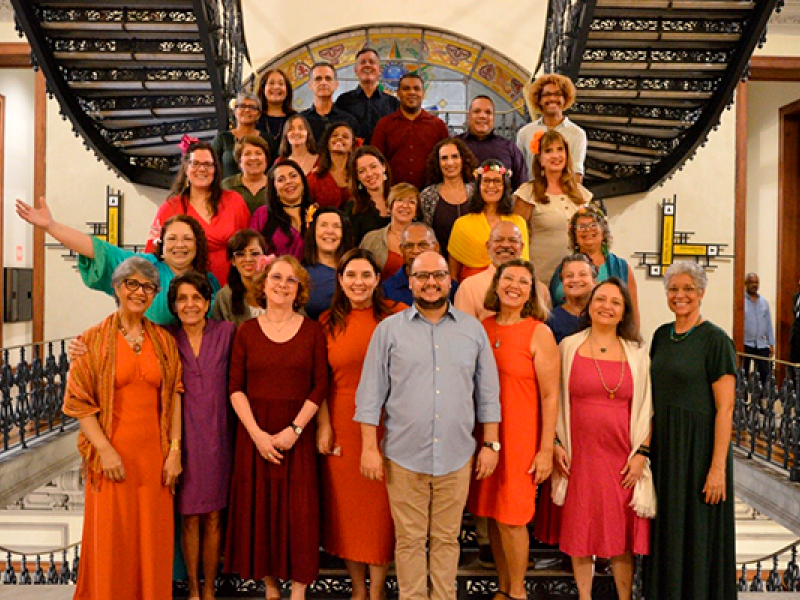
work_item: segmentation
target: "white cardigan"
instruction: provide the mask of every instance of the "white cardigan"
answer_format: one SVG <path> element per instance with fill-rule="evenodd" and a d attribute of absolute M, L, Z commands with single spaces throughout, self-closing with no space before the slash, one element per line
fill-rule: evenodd
<path fill-rule="evenodd" d="M 630 460 L 640 445 L 644 443 L 651 428 L 653 415 L 650 373 L 650 362 L 647 346 L 620 339 L 633 377 L 633 393 L 630 428 L 631 444 Z M 561 379 L 557 433 L 559 439 L 568 456 L 572 457 L 570 430 L 570 403 L 569 384 L 572 365 L 577 350 L 586 341 L 591 331 L 591 327 L 563 339 L 559 346 L 561 357 Z M 656 500 L 650 461 L 646 459 L 642 476 L 635 486 L 631 505 L 639 517 L 652 518 L 656 515 Z M 562 506 L 565 502 L 568 480 L 554 469 L 552 477 L 552 500 L 557 505 Z"/>

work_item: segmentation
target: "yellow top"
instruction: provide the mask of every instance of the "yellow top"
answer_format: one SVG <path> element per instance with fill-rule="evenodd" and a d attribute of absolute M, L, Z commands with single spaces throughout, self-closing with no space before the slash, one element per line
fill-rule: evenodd
<path fill-rule="evenodd" d="M 471 213 L 460 217 L 454 223 L 448 245 L 448 253 L 460 263 L 466 267 L 475 268 L 487 267 L 491 262 L 486 246 L 491 230 L 489 223 L 484 213 Z M 509 221 L 517 225 L 521 233 L 523 243 L 522 258 L 529 261 L 529 240 L 526 222 L 521 216 L 513 214 L 500 217 L 502 221 Z"/>

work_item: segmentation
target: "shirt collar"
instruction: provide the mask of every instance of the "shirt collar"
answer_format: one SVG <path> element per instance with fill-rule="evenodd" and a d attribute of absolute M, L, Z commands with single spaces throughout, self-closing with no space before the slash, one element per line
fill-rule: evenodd
<path fill-rule="evenodd" d="M 413 320 L 414 318 L 418 318 L 424 320 L 428 322 L 426 318 L 420 313 L 415 303 L 414 302 L 407 312 L 407 316 L 408 320 Z M 458 316 L 451 302 L 448 299 L 447 304 L 447 308 L 444 317 L 449 317 L 457 323 L 459 320 Z"/>
<path fill-rule="evenodd" d="M 480 143 L 483 142 L 487 142 L 492 140 L 497 137 L 493 130 L 486 136 L 482 138 L 480 138 L 468 131 L 462 134 L 463 139 L 468 140 L 473 140 Z"/>

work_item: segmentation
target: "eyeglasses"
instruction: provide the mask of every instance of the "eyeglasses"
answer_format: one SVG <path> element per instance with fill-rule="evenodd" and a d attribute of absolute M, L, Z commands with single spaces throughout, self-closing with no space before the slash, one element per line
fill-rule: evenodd
<path fill-rule="evenodd" d="M 503 187 L 503 179 L 491 179 L 481 178 L 481 186 L 486 187 Z"/>
<path fill-rule="evenodd" d="M 260 111 L 259 107 L 255 105 L 250 105 L 238 104 L 237 103 L 236 108 L 241 110 L 256 111 Z"/>
<path fill-rule="evenodd" d="M 122 283 L 128 291 L 133 292 L 137 291 L 141 288 L 145 294 L 150 295 L 154 295 L 158 290 L 158 286 L 153 283 L 149 282 L 141 282 L 137 280 L 133 279 L 125 279 Z"/>
<path fill-rule="evenodd" d="M 559 91 L 555 91 L 553 92 L 542 92 L 540 95 L 540 99 L 549 98 L 549 97 L 556 98 L 563 98 L 564 96 L 563 92 Z"/>
<path fill-rule="evenodd" d="M 280 274 L 276 273 L 271 273 L 268 277 L 271 282 L 276 285 L 283 284 L 290 286 L 295 286 L 299 284 L 299 279 L 295 277 L 291 276 L 285 277 Z"/>
<path fill-rule="evenodd" d="M 522 243 L 520 238 L 516 237 L 492 237 L 489 241 L 495 244 L 501 244 L 505 243 L 518 245 Z"/>
<path fill-rule="evenodd" d="M 582 223 L 574 225 L 577 231 L 595 231 L 600 229 L 600 225 L 596 222 L 592 222 L 590 223 Z"/>
<path fill-rule="evenodd" d="M 202 169 L 211 170 L 215 168 L 215 163 L 212 161 L 205 162 L 190 160 L 188 163 L 189 167 L 197 170 Z"/>
<path fill-rule="evenodd" d="M 428 281 L 432 276 L 437 283 L 445 281 L 450 275 L 448 271 L 444 270 L 439 270 L 430 272 L 424 271 L 416 272 L 411 275 L 418 283 L 424 283 Z"/>
<path fill-rule="evenodd" d="M 418 203 L 416 198 L 412 197 L 405 197 L 394 200 L 392 204 L 401 204 L 411 206 L 416 206 Z"/>
<path fill-rule="evenodd" d="M 503 275 L 500 279 L 500 281 L 509 284 L 517 284 L 521 286 L 530 287 L 533 285 L 532 281 L 529 279 L 524 277 L 520 278 L 516 278 L 510 275 Z"/>
<path fill-rule="evenodd" d="M 235 251 L 232 255 L 236 258 L 258 258 L 264 255 L 263 251 L 258 250 L 254 251 L 247 251 L 241 250 L 243 251 Z"/>
<path fill-rule="evenodd" d="M 424 240 L 419 242 L 404 242 L 399 245 L 401 250 L 412 250 L 416 248 L 422 250 L 428 250 L 434 248 L 434 244 L 428 241 Z"/>
<path fill-rule="evenodd" d="M 686 294 L 694 294 L 697 290 L 696 286 L 691 286 L 687 285 L 682 287 L 674 286 L 669 286 L 667 289 L 667 293 L 671 295 L 675 295 L 682 291 Z"/>

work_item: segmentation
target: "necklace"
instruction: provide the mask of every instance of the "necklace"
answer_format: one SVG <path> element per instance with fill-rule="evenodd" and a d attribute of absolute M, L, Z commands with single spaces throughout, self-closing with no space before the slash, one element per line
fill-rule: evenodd
<path fill-rule="evenodd" d="M 623 360 L 621 363 L 621 367 L 620 378 L 616 386 L 612 390 L 607 386 L 601 370 L 594 353 L 594 343 L 591 336 L 589 338 L 591 355 L 602 385 L 608 394 L 609 399 L 614 399 L 617 391 L 619 390 L 623 382 L 625 373 L 626 360 L 623 351 Z M 603 348 L 601 351 L 605 351 Z"/>
<path fill-rule="evenodd" d="M 293 314 L 287 319 L 281 321 L 275 322 L 270 319 L 266 310 L 263 314 L 267 322 L 275 329 L 277 333 L 280 333 L 285 326 L 293 319 L 295 315 Z M 282 324 L 279 328 L 278 324 Z"/>
<path fill-rule="evenodd" d="M 670 338 L 673 342 L 678 343 L 683 341 L 701 324 L 702 320 L 702 316 L 700 316 L 698 320 L 688 331 L 678 334 L 675 330 L 675 323 L 672 324 L 670 328 Z"/>
<path fill-rule="evenodd" d="M 142 350 L 142 346 L 144 337 L 144 331 L 143 326 L 137 337 L 131 339 L 129 335 L 121 321 L 120 321 L 119 325 L 119 329 L 127 343 L 129 344 L 132 349 L 136 354 L 140 354 Z"/>
<path fill-rule="evenodd" d="M 500 329 L 501 325 L 496 319 L 494 331 L 495 335 L 495 342 L 493 345 L 494 348 L 500 348 L 501 340 L 503 336 L 500 333 Z M 510 323 L 502 324 L 505 325 L 510 326 L 520 322 L 523 319 L 519 318 L 515 321 Z"/>

